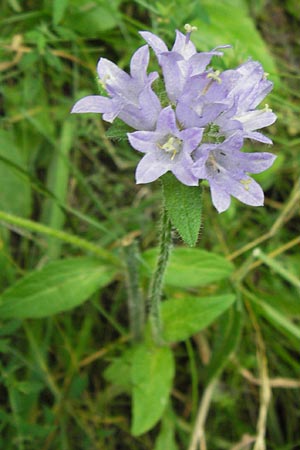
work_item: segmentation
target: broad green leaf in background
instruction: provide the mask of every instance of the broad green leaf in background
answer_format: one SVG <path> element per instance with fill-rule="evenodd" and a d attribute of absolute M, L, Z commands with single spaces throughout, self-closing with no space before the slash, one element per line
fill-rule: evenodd
<path fill-rule="evenodd" d="M 233 264 L 221 256 L 204 250 L 179 247 L 172 251 L 169 264 L 167 268 L 165 279 L 165 284 L 171 286 L 183 288 L 187 288 L 200 286 L 215 282 L 229 277 L 234 268 Z M 156 248 L 146 251 L 143 255 L 145 263 L 153 270 L 157 257 L 158 250 Z"/>
<path fill-rule="evenodd" d="M 209 18 L 209 22 L 196 18 L 192 23 L 198 27 L 198 31 L 193 34 L 192 39 L 199 49 L 203 50 L 207 50 L 223 44 L 232 44 L 234 53 L 239 55 L 240 63 L 246 60 L 250 57 L 261 62 L 266 71 L 273 75 L 277 72 L 275 64 L 267 46 L 258 31 L 253 20 L 250 16 L 247 4 L 245 0 L 223 0 L 216 3 L 209 0 L 204 0 L 200 3 L 205 10 Z"/>
<path fill-rule="evenodd" d="M 30 186 L 26 178 L 11 166 L 0 160 L 0 178 L 1 182 L 0 197 L 0 209 L 10 213 L 13 213 L 25 217 L 29 216 L 31 208 Z M 0 130 L 0 156 L 2 156 L 18 166 L 25 168 L 24 160 L 20 151 L 16 145 L 11 135 L 8 131 Z"/>
<path fill-rule="evenodd" d="M 136 349 L 133 356 L 132 370 L 133 402 L 132 434 L 136 436 L 144 433 L 152 428 L 161 418 L 167 405 L 172 385 L 174 373 L 174 359 L 172 351 L 169 347 L 149 347 L 144 344 L 140 344 Z"/>
<path fill-rule="evenodd" d="M 104 372 L 104 376 L 106 380 L 117 386 L 126 392 L 130 391 L 132 386 L 131 379 L 131 370 L 133 355 L 133 348 L 129 348 L 124 351 L 121 356 L 115 358 L 105 370 Z"/>
<path fill-rule="evenodd" d="M 206 297 L 187 297 L 168 300 L 162 303 L 161 307 L 161 311 L 163 326 L 163 336 L 166 341 L 171 342 L 175 342 L 185 340 L 211 324 L 217 317 L 223 313 L 232 305 L 235 300 L 235 296 L 230 294 L 225 295 Z"/>
<path fill-rule="evenodd" d="M 202 200 L 202 192 L 201 187 L 195 186 L 187 186 L 178 181 L 176 177 L 169 173 L 168 173 L 162 177 L 164 199 L 166 208 L 171 221 L 174 226 L 185 243 L 190 246 L 194 246 L 197 241 L 201 224 Z"/>
<path fill-rule="evenodd" d="M 30 273 L 6 290 L 0 297 L 0 318 L 37 318 L 49 316 L 64 311 L 71 309 L 79 305 L 85 301 L 98 289 L 109 284 L 115 274 L 115 269 L 103 264 L 101 261 L 94 258 L 84 257 L 80 257 L 56 261 Z"/>

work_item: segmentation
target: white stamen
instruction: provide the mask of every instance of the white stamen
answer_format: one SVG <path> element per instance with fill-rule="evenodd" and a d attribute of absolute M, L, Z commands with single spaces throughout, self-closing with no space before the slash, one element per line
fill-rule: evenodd
<path fill-rule="evenodd" d="M 184 28 L 186 32 L 185 46 L 186 45 L 189 43 L 191 34 L 192 32 L 197 30 L 197 27 L 196 26 L 192 26 L 189 24 L 185 24 Z"/>
<path fill-rule="evenodd" d="M 248 191 L 249 191 L 250 188 L 249 187 L 250 183 L 251 185 L 252 179 L 245 180 L 241 179 L 240 182 L 244 187 L 245 190 Z"/>
<path fill-rule="evenodd" d="M 177 153 L 179 153 L 181 145 L 181 140 L 173 136 L 172 136 L 162 145 L 158 145 L 158 147 L 168 153 L 172 153 L 171 159 L 172 161 L 175 157 Z"/>
<path fill-rule="evenodd" d="M 99 77 L 98 82 L 102 88 L 106 90 L 106 84 L 107 80 L 108 80 L 112 77 L 108 74 L 106 74 L 101 80 Z"/>
<path fill-rule="evenodd" d="M 220 84 L 222 81 L 220 77 L 219 78 L 220 72 L 221 71 L 217 70 L 213 72 L 210 72 L 207 76 L 207 78 L 209 78 L 213 80 L 218 82 Z"/>
<path fill-rule="evenodd" d="M 193 26 L 189 24 L 185 24 L 184 27 L 185 31 L 188 33 L 190 33 L 194 31 L 197 31 L 198 28 L 195 26 Z"/>
<path fill-rule="evenodd" d="M 270 106 L 267 104 L 265 104 L 264 109 L 263 111 L 266 112 L 272 112 L 272 109 L 268 107 Z"/>

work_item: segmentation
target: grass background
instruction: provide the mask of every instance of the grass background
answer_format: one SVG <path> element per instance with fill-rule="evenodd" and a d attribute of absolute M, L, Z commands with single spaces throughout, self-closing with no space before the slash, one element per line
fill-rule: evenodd
<path fill-rule="evenodd" d="M 62 230 L 109 249 L 119 247 L 123 241 L 137 235 L 142 250 L 156 245 L 157 221 L 160 209 L 160 183 L 142 186 L 135 186 L 134 169 L 139 157 L 129 146 L 119 129 L 115 138 L 110 140 L 106 125 L 95 115 L 70 116 L 70 110 L 76 99 L 97 92 L 95 67 L 100 56 L 107 57 L 125 69 L 133 52 L 142 43 L 138 30 L 151 29 L 171 45 L 175 31 L 188 22 L 199 27 L 192 37 L 199 50 L 207 50 L 222 44 L 233 44 L 221 61 L 216 61 L 220 68 L 233 67 L 251 57 L 261 62 L 276 86 L 267 101 L 279 119 L 268 131 L 278 158 L 271 169 L 257 177 L 266 191 L 265 207 L 255 209 L 234 201 L 228 211 L 219 216 L 212 207 L 209 192 L 205 190 L 203 224 L 198 246 L 225 256 L 235 264 L 234 282 L 243 305 L 243 326 L 239 343 L 216 388 L 206 426 L 207 445 L 209 449 L 232 449 L 252 448 L 259 415 L 265 405 L 262 386 L 267 381 L 272 386 L 272 398 L 268 406 L 267 449 L 295 450 L 300 448 L 299 414 L 300 388 L 299 329 L 300 307 L 299 301 L 300 245 L 299 205 L 300 130 L 299 113 L 300 10 L 297 0 L 284 2 L 259 0 L 186 1 L 156 2 L 53 0 L 35 1 L 3 0 L 0 13 L 1 33 L 0 37 L 1 115 L 0 144 L 0 210 L 43 224 L 55 230 Z M 109 363 L 127 347 L 128 331 L 126 299 L 122 279 L 118 279 L 78 308 L 49 318 L 32 320 L 0 320 L 1 383 L 0 390 L 0 447 L 6 450 L 89 449 L 159 449 L 157 441 L 158 428 L 140 437 L 130 436 L 130 398 L 127 391 L 105 375 Z M 172 398 L 174 412 L 167 418 L 170 427 L 176 429 L 177 444 L 169 450 L 187 448 L 199 400 L 205 387 L 203 375 L 222 322 L 213 325 L 188 342 L 175 346 L 177 376 Z M 0 229 L 0 279 L 2 291 L 29 272 L 57 259 L 88 254 L 85 250 L 4 220 Z M 263 253 L 254 258 L 251 250 L 258 245 Z M 250 143 L 248 149 L 260 150 L 264 146 Z M 214 292 L 214 286 L 206 286 L 203 293 Z"/>

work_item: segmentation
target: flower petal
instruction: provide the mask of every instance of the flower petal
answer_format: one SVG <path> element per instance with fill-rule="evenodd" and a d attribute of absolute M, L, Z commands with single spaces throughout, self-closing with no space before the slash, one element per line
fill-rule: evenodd
<path fill-rule="evenodd" d="M 130 143 L 133 148 L 143 153 L 154 152 L 155 152 L 157 148 L 157 144 L 155 143 L 159 140 L 160 134 L 155 132 L 149 131 L 135 131 L 137 132 L 127 133 L 128 138 Z"/>
<path fill-rule="evenodd" d="M 162 164 L 162 161 L 156 158 L 156 154 L 148 153 L 141 160 L 138 165 L 136 169 L 136 183 L 139 184 L 149 183 L 157 179 L 168 171 L 168 166 Z"/>
<path fill-rule="evenodd" d="M 199 182 L 199 179 L 193 174 L 192 169 L 193 161 L 191 157 L 190 156 L 183 153 L 180 159 L 180 163 L 174 164 L 171 170 L 178 180 L 184 184 L 190 186 L 198 186 Z"/>
<path fill-rule="evenodd" d="M 230 195 L 219 185 L 212 182 L 210 184 L 210 188 L 212 199 L 213 204 L 218 211 L 219 213 L 223 212 L 229 208 L 231 201 Z"/>
<path fill-rule="evenodd" d="M 178 30 L 176 30 L 176 38 L 173 46 L 172 51 L 175 52 L 179 53 L 183 58 L 187 60 L 193 55 L 196 53 L 196 49 L 194 44 L 189 39 L 187 43 L 186 35 L 185 35 Z"/>
<path fill-rule="evenodd" d="M 140 31 L 139 33 L 156 54 L 158 56 L 160 53 L 169 51 L 164 41 L 154 34 L 150 32 L 144 31 Z"/>
<path fill-rule="evenodd" d="M 276 116 L 273 112 L 264 110 L 253 110 L 255 111 L 250 111 L 240 115 L 235 116 L 234 118 L 243 124 L 245 131 L 252 131 L 268 126 L 272 124 L 276 121 Z"/>
<path fill-rule="evenodd" d="M 241 168 L 244 172 L 248 172 L 256 174 L 262 172 L 270 167 L 273 163 L 277 156 L 271 153 L 265 152 L 251 153 L 247 153 L 239 152 L 237 156 L 236 161 Z"/>
<path fill-rule="evenodd" d="M 162 53 L 160 56 L 160 62 L 163 72 L 166 89 L 169 98 L 173 103 L 179 98 L 182 92 L 187 79 L 188 71 L 188 63 L 184 60 L 180 54 L 173 52 L 166 53 Z"/>
<path fill-rule="evenodd" d="M 248 138 L 254 140 L 267 144 L 271 145 L 273 144 L 272 140 L 261 133 L 259 132 L 258 132 L 249 131 L 244 133 L 244 138 Z"/>
<path fill-rule="evenodd" d="M 113 112 L 113 107 L 111 99 L 102 96 L 94 95 L 90 95 L 92 96 L 87 96 L 83 98 L 76 102 L 71 111 L 71 113 L 109 113 Z"/>
<path fill-rule="evenodd" d="M 131 77 L 135 79 L 139 80 L 145 83 L 147 80 L 147 69 L 149 62 L 149 48 L 147 45 L 143 45 L 145 46 L 140 47 L 133 55 L 130 62 L 130 69 Z"/>
<path fill-rule="evenodd" d="M 242 202 L 249 205 L 254 206 L 263 206 L 264 202 L 264 194 L 262 189 L 260 185 L 256 181 L 249 177 L 245 176 L 242 180 L 231 179 L 229 188 L 227 192 Z"/>
<path fill-rule="evenodd" d="M 179 138 L 184 141 L 183 147 L 183 151 L 186 153 L 190 154 L 200 143 L 203 135 L 204 129 L 205 128 L 189 128 L 179 132 L 178 135 Z"/>
<path fill-rule="evenodd" d="M 128 84 L 131 80 L 130 76 L 115 64 L 109 60 L 105 58 L 100 58 L 100 59 L 97 65 L 97 70 L 100 80 L 102 80 L 106 87 L 108 92 L 111 93 L 111 89 L 113 92 L 117 91 L 124 90 Z"/>
<path fill-rule="evenodd" d="M 168 135 L 169 134 L 177 135 L 178 131 L 175 114 L 171 106 L 169 106 L 165 108 L 160 112 L 157 122 L 157 131 L 162 134 Z"/>

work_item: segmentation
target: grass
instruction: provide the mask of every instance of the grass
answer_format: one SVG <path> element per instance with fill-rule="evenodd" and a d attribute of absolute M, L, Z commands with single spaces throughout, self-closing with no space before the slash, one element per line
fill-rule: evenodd
<path fill-rule="evenodd" d="M 269 131 L 278 158 L 274 167 L 258 177 L 266 193 L 265 207 L 255 209 L 234 201 L 230 209 L 219 216 L 212 207 L 208 189 L 204 191 L 203 222 L 198 247 L 224 256 L 236 265 L 231 280 L 191 289 L 190 295 L 212 295 L 232 286 L 239 301 L 238 322 L 226 315 L 184 343 L 175 344 L 176 376 L 169 407 L 164 414 L 163 424 L 138 437 L 130 434 L 131 412 L 129 369 L 130 354 L 120 367 L 109 371 L 129 347 L 130 336 L 123 271 L 119 270 L 113 282 L 90 296 L 89 301 L 70 311 L 39 319 L 1 319 L 0 336 L 0 399 L 0 447 L 6 450 L 159 449 L 188 449 L 195 419 L 205 430 L 207 449 L 264 449 L 259 439 L 271 450 L 295 450 L 300 448 L 299 415 L 300 388 L 299 335 L 300 305 L 299 301 L 300 245 L 299 212 L 299 76 L 297 67 L 300 51 L 298 35 L 299 11 L 294 1 L 283 7 L 280 2 L 249 2 L 232 9 L 231 23 L 215 22 L 210 2 L 186 2 L 182 0 L 160 3 L 114 1 L 108 2 L 51 1 L 38 2 L 5 0 L 1 10 L 0 64 L 1 86 L 0 173 L 1 177 L 0 214 L 0 279 L 2 291 L 32 271 L 59 259 L 96 254 L 102 259 L 109 256 L 125 266 L 125 253 L 119 251 L 126 242 L 137 241 L 141 251 L 155 247 L 161 197 L 159 183 L 135 186 L 133 172 L 139 157 L 129 146 L 120 129 L 108 129 L 107 124 L 94 115 L 70 116 L 70 110 L 75 101 L 85 95 L 97 92 L 95 66 L 100 55 L 107 57 L 125 68 L 133 52 L 142 42 L 138 30 L 150 29 L 172 43 L 175 29 L 196 18 L 198 30 L 196 40 L 200 50 L 211 48 L 211 36 L 200 33 L 207 25 L 220 44 L 233 43 L 235 47 L 224 56 L 224 64 L 229 67 L 252 55 L 267 66 L 277 85 L 267 101 L 279 118 Z M 228 322 L 240 329 L 240 337 L 217 382 L 210 385 L 208 368 L 228 329 Z M 173 286 L 167 290 L 179 298 L 183 292 Z M 223 0 L 223 7 L 232 7 L 230 0 Z M 245 41 L 245 26 L 252 30 Z"/>

